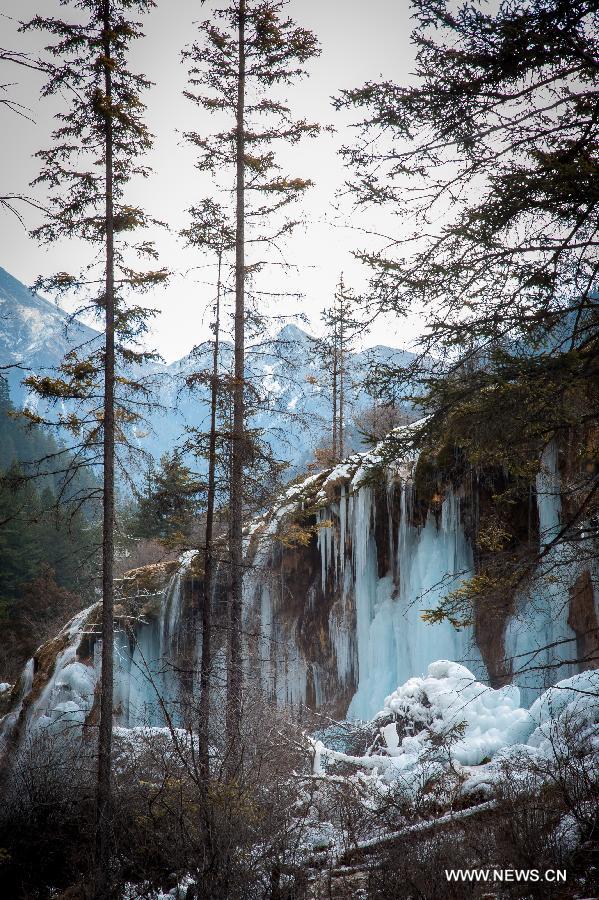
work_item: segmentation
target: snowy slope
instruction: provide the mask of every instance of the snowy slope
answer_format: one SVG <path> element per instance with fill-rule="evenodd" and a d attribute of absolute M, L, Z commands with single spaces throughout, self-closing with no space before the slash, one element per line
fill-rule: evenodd
<path fill-rule="evenodd" d="M 6 271 L 0 267 L 0 367 L 14 364 L 23 368 L 7 369 L 4 374 L 9 383 L 12 401 L 17 406 L 22 406 L 27 399 L 27 391 L 20 381 L 31 372 L 38 373 L 55 366 L 69 349 L 98 337 L 99 333 L 77 321 L 69 323 L 69 317 L 58 307 L 36 294 Z"/>

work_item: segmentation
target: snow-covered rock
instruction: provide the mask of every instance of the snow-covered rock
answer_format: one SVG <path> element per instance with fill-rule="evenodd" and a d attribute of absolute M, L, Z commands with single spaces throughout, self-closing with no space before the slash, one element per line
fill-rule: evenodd
<path fill-rule="evenodd" d="M 455 759 L 464 765 L 476 765 L 492 755 L 500 748 L 529 733 L 533 726 L 529 713 L 520 707 L 520 690 L 512 684 L 495 690 L 479 682 L 465 666 L 445 660 L 430 663 L 426 678 L 412 678 L 386 698 L 385 707 L 380 716 L 392 713 L 417 724 L 428 726 L 432 732 L 442 735 L 458 725 L 463 734 L 454 744 L 452 750 Z M 387 749 L 390 755 L 401 756 L 404 751 L 402 746 Z M 414 741 L 406 737 L 409 747 L 414 748 Z"/>
<path fill-rule="evenodd" d="M 315 774 L 324 775 L 338 763 L 350 765 L 384 790 L 393 785 L 413 794 L 423 782 L 423 772 L 430 771 L 432 759 L 439 773 L 450 768 L 463 780 L 462 792 L 465 796 L 490 787 L 499 780 L 507 765 L 524 773 L 527 763 L 544 763 L 546 768 L 563 752 L 571 751 L 573 734 L 578 747 L 587 746 L 596 754 L 599 767 L 599 670 L 581 673 L 550 688 L 527 709 L 521 707 L 519 688 L 511 685 L 495 690 L 479 682 L 465 666 L 446 660 L 440 660 L 429 665 L 426 677 L 412 677 L 386 698 L 384 707 L 371 722 L 374 730 L 378 724 L 383 743 L 363 756 L 355 756 L 326 747 L 322 741 L 315 741 Z"/>

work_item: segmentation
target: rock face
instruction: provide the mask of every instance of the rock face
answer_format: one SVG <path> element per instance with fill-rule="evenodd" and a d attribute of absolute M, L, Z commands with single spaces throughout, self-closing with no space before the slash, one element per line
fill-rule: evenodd
<path fill-rule="evenodd" d="M 547 684 L 572 675 L 581 667 L 570 664 L 575 646 L 589 668 L 597 666 L 597 595 L 594 572 L 571 570 L 570 584 L 556 584 L 552 573 L 559 547 L 551 548 L 524 594 L 498 598 L 475 609 L 471 623 L 458 630 L 448 621 L 426 622 L 422 616 L 481 566 L 481 551 L 474 539 L 476 521 L 491 497 L 489 490 L 460 477 L 439 477 L 425 484 L 416 458 L 393 464 L 381 445 L 374 453 L 354 455 L 342 464 L 292 485 L 267 514 L 252 523 L 246 538 L 246 572 L 243 619 L 247 681 L 266 696 L 288 706 L 308 706 L 336 717 L 371 718 L 383 707 L 386 696 L 412 676 L 423 676 L 431 662 L 442 658 L 465 664 L 480 679 L 498 688 L 512 679 L 520 686 L 524 702 L 531 702 Z M 199 605 L 202 594 L 201 556 L 191 550 L 177 562 L 130 572 L 121 583 L 116 644 L 115 707 L 118 725 L 163 725 L 166 711 L 177 721 L 184 721 L 196 692 L 201 643 Z M 40 720 L 52 726 L 61 719 L 84 724 L 93 720 L 99 643 L 94 622 L 98 613 L 92 608 L 68 625 L 54 641 L 39 650 L 21 685 L 14 688 L 11 710 L 1 724 L 5 740 Z M 556 456 L 547 458 L 537 486 L 535 509 L 514 510 L 513 532 L 515 552 L 526 521 L 529 539 L 546 546 L 559 525 L 559 482 Z M 213 597 L 215 625 L 215 673 L 225 666 L 226 598 L 222 584 Z"/>
<path fill-rule="evenodd" d="M 587 670 L 599 668 L 599 621 L 593 581 L 589 569 L 585 569 L 576 579 L 570 590 L 568 624 L 576 634 L 576 656 L 581 662 L 582 669 Z"/>

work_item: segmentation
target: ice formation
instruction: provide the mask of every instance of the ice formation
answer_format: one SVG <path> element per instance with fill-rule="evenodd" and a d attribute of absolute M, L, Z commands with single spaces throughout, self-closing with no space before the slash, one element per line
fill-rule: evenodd
<path fill-rule="evenodd" d="M 377 578 L 377 549 L 372 528 L 374 517 L 372 489 L 362 486 L 350 497 L 348 513 L 355 555 L 353 562 L 356 612 L 356 638 L 358 661 L 358 686 L 348 712 L 349 717 L 369 718 L 380 705 L 382 697 L 396 685 L 411 675 L 422 674 L 431 660 L 441 657 L 479 661 L 469 628 L 459 633 L 447 622 L 431 625 L 424 622 L 421 615 L 423 608 L 433 607 L 443 594 L 454 587 L 472 571 L 472 553 L 464 535 L 460 519 L 460 500 L 450 491 L 443 502 L 440 524 L 430 512 L 422 529 L 411 524 L 410 507 L 413 491 L 412 483 L 408 480 L 401 484 L 401 514 L 394 555 L 394 570 L 381 578 Z"/>
<path fill-rule="evenodd" d="M 246 616 L 254 612 L 261 633 L 261 681 L 265 690 L 281 702 L 306 702 L 309 684 L 317 707 L 323 697 L 326 674 L 318 663 L 304 657 L 298 635 L 278 628 L 279 609 L 275 596 L 281 589 L 262 573 L 271 567 L 272 538 L 283 521 L 295 514 L 309 498 L 317 507 L 317 543 L 320 560 L 320 585 L 311 587 L 304 601 L 307 610 L 333 592 L 338 598 L 331 608 L 326 634 L 332 648 L 338 684 L 356 687 L 347 713 L 350 718 L 368 718 L 376 712 L 388 692 L 412 674 L 423 674 L 429 662 L 442 656 L 467 662 L 482 676 L 485 670 L 470 628 L 458 631 L 447 622 L 431 625 L 422 620 L 422 610 L 436 606 L 438 600 L 472 572 L 472 552 L 461 522 L 461 498 L 450 488 L 437 512 L 431 510 L 421 528 L 414 524 L 413 510 L 414 490 L 412 479 L 413 461 L 400 466 L 386 467 L 378 450 L 354 455 L 322 476 L 315 475 L 289 489 L 270 516 L 254 526 L 253 533 L 260 532 L 253 573 L 245 584 Z M 388 549 L 377 546 L 376 517 L 387 516 Z M 399 523 L 392 521 L 391 506 L 398 501 L 393 492 L 399 493 Z M 387 487 L 386 492 L 375 491 L 371 483 L 372 474 Z M 381 557 L 389 557 L 387 571 L 381 572 Z"/>
<path fill-rule="evenodd" d="M 146 725 L 159 726 L 164 724 L 163 703 L 167 706 L 172 714 L 176 715 L 175 702 L 179 699 L 180 688 L 179 677 L 175 669 L 179 644 L 182 639 L 182 581 L 196 555 L 198 551 L 186 551 L 182 556 L 160 599 L 159 617 L 140 621 L 136 626 L 133 641 L 131 634 L 122 629 L 118 631 L 115 640 L 115 684 L 114 699 L 117 724 L 129 727 Z"/>
<path fill-rule="evenodd" d="M 78 659 L 77 653 L 85 623 L 94 607 L 90 607 L 77 615 L 62 629 L 55 639 L 57 650 L 56 657 L 52 661 L 47 679 L 34 692 L 36 672 L 33 659 L 29 660 L 22 675 L 17 701 L 13 708 L 0 722 L 0 757 L 14 738 L 16 730 L 31 737 L 41 730 L 48 731 L 54 735 L 65 733 L 82 726 L 92 706 L 98 671 L 94 665 L 87 665 Z"/>
<path fill-rule="evenodd" d="M 257 574 L 246 584 L 246 608 L 258 606 L 263 645 L 261 678 L 264 685 L 275 685 L 271 693 L 284 703 L 306 697 L 308 683 L 313 684 L 313 700 L 318 706 L 327 680 L 321 665 L 304 657 L 298 635 L 278 630 L 278 611 L 271 582 L 258 573 L 269 566 L 269 542 L 279 526 L 309 498 L 316 501 L 320 574 L 320 598 L 312 588 L 305 599 L 306 609 L 334 594 L 340 598 L 331 607 L 326 634 L 334 655 L 338 684 L 355 686 L 347 714 L 349 718 L 366 719 L 373 715 L 391 689 L 411 676 L 422 676 L 433 659 L 446 658 L 466 663 L 480 679 L 488 678 L 472 627 L 457 630 L 447 621 L 433 624 L 423 621 L 422 611 L 436 607 L 440 599 L 473 573 L 473 552 L 462 521 L 463 489 L 447 486 L 434 508 L 429 508 L 424 521 L 414 515 L 416 496 L 413 480 L 416 457 L 397 463 L 387 462 L 383 446 L 365 454 L 355 454 L 319 478 L 314 476 L 289 490 L 262 526 L 262 543 L 258 553 Z M 578 573 L 574 564 L 568 565 L 563 544 L 549 546 L 559 533 L 561 513 L 560 482 L 556 447 L 551 444 L 544 453 L 536 490 L 541 545 L 549 548 L 527 594 L 516 598 L 516 611 L 505 623 L 505 652 L 527 704 L 557 679 L 575 674 L 577 668 L 569 662 L 575 654 L 576 636 L 568 621 L 568 582 L 573 583 Z M 377 525 L 384 516 L 388 521 L 382 539 Z M 498 622 L 497 647 L 501 647 L 504 625 Z M 566 578 L 553 578 L 556 561 Z M 393 512 L 399 494 L 399 517 Z"/>
<path fill-rule="evenodd" d="M 461 790 L 465 794 L 490 786 L 501 777 L 501 763 L 515 754 L 521 759 L 551 762 L 559 757 L 561 747 L 572 748 L 572 734 L 576 734 L 578 748 L 588 746 L 595 753 L 599 752 L 599 670 L 584 672 L 562 681 L 544 693 L 527 710 L 520 705 L 520 690 L 515 684 L 495 690 L 479 682 L 465 666 L 441 659 L 429 665 L 426 676 L 410 678 L 386 698 L 384 707 L 374 718 L 372 725 L 379 730 L 384 742 L 383 747 L 362 756 L 353 756 L 339 750 L 329 748 L 320 740 L 314 742 L 314 772 L 326 778 L 331 766 L 340 763 L 354 767 L 382 791 L 393 785 L 410 796 L 419 790 L 434 764 L 439 773 L 451 767 L 462 780 Z"/>
<path fill-rule="evenodd" d="M 473 572 L 473 554 L 462 520 L 464 491 L 448 485 L 427 511 L 415 513 L 414 458 L 389 464 L 380 448 L 370 453 L 356 454 L 328 472 L 315 474 L 288 488 L 272 510 L 252 523 L 246 533 L 246 550 L 251 561 L 244 587 L 244 624 L 247 637 L 247 677 L 259 683 L 264 694 L 282 704 L 323 706 L 342 694 L 348 719 L 370 719 L 386 700 L 397 704 L 395 687 L 438 678 L 429 666 L 437 659 L 450 659 L 467 667 L 479 685 L 488 678 L 471 627 L 456 631 L 448 621 L 432 625 L 422 620 L 422 611 L 436 606 L 441 597 Z M 166 587 L 140 598 L 154 604 L 153 615 L 138 614 L 128 625 L 122 622 L 115 639 L 115 720 L 120 727 L 163 726 L 165 704 L 174 717 L 181 692 L 180 661 L 183 650 L 198 665 L 202 635 L 190 635 L 183 588 L 195 555 L 192 550 L 182 556 Z M 571 657 L 574 633 L 568 624 L 567 591 L 551 579 L 552 566 L 563 549 L 559 543 L 549 549 L 532 589 L 532 599 L 522 600 L 506 630 L 506 653 L 515 658 L 515 685 L 469 698 L 469 706 L 495 722 L 494 731 L 473 724 L 468 745 L 471 754 L 476 731 L 480 755 L 492 753 L 505 737 L 502 715 L 510 713 L 512 725 L 523 718 L 516 696 L 519 688 L 528 706 L 545 686 L 542 666 L 547 664 L 551 681 L 575 674 L 566 660 Z M 88 619 L 88 610 L 76 617 L 58 637 L 59 650 L 47 682 L 25 710 L 30 724 L 82 723 L 92 707 L 101 647 L 95 635 L 93 659 L 78 659 L 78 647 Z M 555 449 L 549 447 L 536 486 L 542 543 L 548 545 L 560 529 L 559 479 Z M 316 533 L 309 548 L 298 552 L 299 566 L 287 575 L 276 551 L 277 533 L 307 508 Z M 18 720 L 33 677 L 31 665 L 12 710 L 2 723 L 0 734 L 8 732 Z M 305 574 L 309 555 L 316 568 L 300 589 L 292 583 Z M 534 660 L 534 674 L 526 673 L 528 661 Z"/>
<path fill-rule="evenodd" d="M 386 698 L 382 716 L 391 713 L 428 726 L 434 731 L 443 731 L 463 723 L 463 733 L 453 747 L 454 757 L 464 765 L 477 765 L 486 757 L 490 757 L 502 746 L 511 743 L 529 727 L 530 716 L 520 705 L 520 690 L 512 684 L 495 690 L 477 681 L 467 667 L 445 660 L 429 664 L 426 678 L 412 678 Z M 402 749 L 398 746 L 394 751 L 398 756 Z"/>
<path fill-rule="evenodd" d="M 526 598 L 522 598 L 515 615 L 508 624 L 506 631 L 506 655 L 514 660 L 514 679 L 522 688 L 528 700 L 532 700 L 540 688 L 549 687 L 557 678 L 575 674 L 576 669 L 568 660 L 576 657 L 576 635 L 568 623 L 567 596 L 564 598 L 564 575 L 557 579 L 552 576 L 558 563 L 562 573 L 570 570 L 572 584 L 577 574 L 575 563 L 568 564 L 566 548 L 558 542 L 548 550 L 536 575 L 532 589 Z M 561 503 L 557 451 L 555 444 L 550 444 L 543 453 L 541 469 L 536 480 L 536 495 L 541 546 L 548 547 L 559 533 L 561 525 Z"/>
<path fill-rule="evenodd" d="M 42 729 L 54 734 L 68 733 L 83 726 L 92 710 L 101 666 L 101 640 L 99 634 L 99 606 L 94 605 L 76 615 L 43 650 L 48 650 L 47 671 L 35 671 L 34 658 L 28 662 L 22 677 L 17 699 L 12 709 L 0 722 L 0 754 L 7 748 L 15 734 L 32 736 Z M 170 711 L 176 719 L 177 708 L 172 702 L 178 699 L 180 687 L 178 677 L 173 668 L 180 633 L 182 601 L 182 580 L 195 555 L 195 550 L 182 555 L 164 593 L 157 618 L 144 620 L 143 616 L 136 620 L 134 629 L 118 626 L 115 635 L 114 703 L 116 725 L 128 727 L 164 725 L 163 704 L 170 705 Z M 82 642 L 92 647 L 91 655 L 82 654 Z M 142 600 L 151 596 L 142 593 Z"/>

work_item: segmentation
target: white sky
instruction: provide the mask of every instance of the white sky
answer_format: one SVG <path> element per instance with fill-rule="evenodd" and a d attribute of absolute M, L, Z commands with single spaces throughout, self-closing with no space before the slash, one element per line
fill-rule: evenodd
<path fill-rule="evenodd" d="M 334 125 L 337 133 L 299 144 L 284 160 L 288 174 L 314 179 L 315 184 L 302 203 L 307 225 L 287 242 L 286 258 L 299 268 L 281 277 L 280 268 L 264 275 L 260 287 L 267 291 L 283 288 L 304 293 L 302 301 L 274 308 L 277 314 L 303 311 L 317 330 L 320 310 L 330 301 L 341 271 L 358 292 L 364 287 L 366 274 L 350 252 L 367 244 L 359 228 L 388 233 L 395 225 L 386 213 L 352 214 L 349 201 L 341 200 L 341 214 L 335 211 L 336 193 L 348 175 L 336 151 L 341 144 L 352 142 L 351 117 L 335 113 L 330 104 L 331 94 L 381 77 L 408 84 L 415 57 L 409 41 L 411 26 L 408 0 L 291 0 L 288 11 L 299 24 L 314 29 L 322 45 L 322 56 L 310 65 L 311 76 L 287 93 L 295 113 L 310 120 Z M 181 142 L 180 132 L 189 129 L 207 132 L 211 127 L 211 119 L 182 97 L 187 73 L 178 53 L 194 36 L 193 20 L 206 18 L 210 4 L 203 6 L 196 0 L 158 0 L 157 8 L 144 20 L 145 39 L 135 42 L 130 65 L 156 83 L 146 96 L 148 125 L 157 138 L 149 160 L 154 172 L 149 180 L 133 187 L 133 202 L 142 201 L 148 213 L 169 224 L 172 234 L 155 234 L 161 264 L 179 273 L 150 299 L 160 311 L 150 341 L 169 362 L 181 356 L 206 335 L 205 307 L 211 296 L 208 262 L 185 248 L 174 235 L 187 224 L 184 209 L 207 193 L 193 166 L 193 152 Z M 39 99 L 40 76 L 15 66 L 2 65 L 0 83 L 17 82 L 10 94 L 28 107 L 34 123 L 18 117 L 0 106 L 0 190 L 24 193 L 37 173 L 35 150 L 49 146 L 54 101 Z M 38 275 L 61 270 L 74 270 L 89 257 L 87 248 L 64 242 L 40 249 L 13 217 L 0 212 L 2 234 L 0 264 L 23 282 L 32 283 Z M 42 42 L 40 34 L 16 34 L 16 19 L 25 20 L 34 15 L 68 15 L 56 0 L 0 0 L 0 46 L 35 51 Z M 406 347 L 417 332 L 418 322 L 378 320 L 365 341 Z M 28 228 L 40 223 L 37 212 L 25 213 Z"/>

